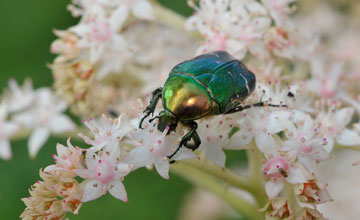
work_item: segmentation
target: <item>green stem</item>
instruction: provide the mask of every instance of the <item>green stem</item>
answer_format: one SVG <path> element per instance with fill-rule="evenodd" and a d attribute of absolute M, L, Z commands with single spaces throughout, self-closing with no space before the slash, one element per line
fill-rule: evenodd
<path fill-rule="evenodd" d="M 238 175 L 226 168 L 220 167 L 216 165 L 216 164 L 212 162 L 207 160 L 208 161 L 197 159 L 190 159 L 188 160 L 178 161 L 178 163 L 181 163 L 190 166 L 194 167 L 208 174 L 218 178 L 231 185 L 232 186 L 245 190 L 251 193 L 255 192 L 256 190 L 253 185 L 250 184 L 249 180 L 243 177 Z"/>
<path fill-rule="evenodd" d="M 360 151 L 360 146 L 344 146 L 337 143 L 335 145 L 335 149 L 343 149 L 356 151 Z"/>
<path fill-rule="evenodd" d="M 267 202 L 267 198 L 264 188 L 265 190 L 265 186 L 264 179 L 262 174 L 262 170 L 261 163 L 262 165 L 263 156 L 262 152 L 259 151 L 254 141 L 253 140 L 250 144 L 251 148 L 247 151 L 248 165 L 250 174 L 249 181 L 252 186 L 257 189 L 257 193 L 253 194 L 260 206 L 264 206 Z"/>
<path fill-rule="evenodd" d="M 249 219 L 254 220 L 261 220 L 265 217 L 257 210 L 256 206 L 236 196 L 230 191 L 227 188 L 227 187 L 219 182 L 213 177 L 205 173 L 200 171 L 200 170 L 184 164 L 178 163 L 171 166 L 171 170 L 178 174 L 182 176 L 193 183 L 198 186 L 206 189 L 212 192 L 221 198 L 237 211 Z"/>
<path fill-rule="evenodd" d="M 199 39 L 203 39 L 203 37 L 197 32 L 188 32 L 185 28 L 186 17 L 183 16 L 167 8 L 156 2 L 152 2 L 154 12 L 158 22 L 162 23 L 168 26 L 176 28 L 180 30 L 188 33 L 195 38 Z"/>

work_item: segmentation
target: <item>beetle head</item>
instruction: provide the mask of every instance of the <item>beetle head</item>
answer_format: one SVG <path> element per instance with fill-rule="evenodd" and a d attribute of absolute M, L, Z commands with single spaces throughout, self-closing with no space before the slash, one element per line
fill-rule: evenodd
<path fill-rule="evenodd" d="M 164 131 L 166 127 L 169 127 L 169 132 L 174 131 L 176 131 L 175 130 L 177 126 L 178 121 L 176 117 L 170 112 L 168 110 L 164 110 L 159 113 L 159 117 L 158 130 L 160 130 L 162 132 Z"/>

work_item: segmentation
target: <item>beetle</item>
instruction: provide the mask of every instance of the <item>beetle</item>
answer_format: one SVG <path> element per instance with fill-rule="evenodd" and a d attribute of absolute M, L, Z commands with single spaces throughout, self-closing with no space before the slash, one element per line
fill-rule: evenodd
<path fill-rule="evenodd" d="M 275 107 L 287 107 L 284 105 L 274 105 L 261 102 L 255 104 L 242 106 L 241 103 L 254 91 L 256 84 L 256 76 L 249 70 L 245 66 L 241 61 L 236 59 L 225 51 L 217 51 L 210 53 L 201 55 L 176 65 L 171 71 L 163 87 L 161 87 L 152 92 L 152 98 L 149 104 L 143 112 L 145 114 L 139 124 L 139 128 L 142 128 L 142 123 L 149 115 L 154 113 L 157 103 L 161 97 L 164 109 L 155 117 L 149 121 L 159 118 L 158 128 L 162 133 L 167 126 L 170 132 L 175 130 L 179 122 L 190 128 L 190 131 L 184 135 L 178 147 L 168 158 L 172 158 L 179 150 L 183 146 L 195 150 L 200 146 L 201 140 L 196 130 L 198 126 L 195 120 L 205 117 L 222 114 L 230 114 L 254 107 L 270 106 Z M 193 144 L 187 143 L 193 138 Z"/>

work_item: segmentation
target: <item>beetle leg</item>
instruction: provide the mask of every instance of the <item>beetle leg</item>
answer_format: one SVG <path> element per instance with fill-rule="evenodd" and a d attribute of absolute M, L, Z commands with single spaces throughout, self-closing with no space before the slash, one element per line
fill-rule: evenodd
<path fill-rule="evenodd" d="M 142 125 L 143 122 L 149 115 L 154 113 L 158 100 L 162 97 L 162 88 L 160 87 L 152 92 L 152 96 L 153 96 L 150 102 L 150 103 L 143 112 L 145 115 L 141 120 L 139 124 L 139 128 L 143 130 Z"/>
<path fill-rule="evenodd" d="M 230 109 L 226 112 L 223 114 L 229 114 L 242 111 L 246 109 L 249 109 L 253 107 L 287 107 L 287 105 L 279 105 L 269 104 L 266 102 L 260 102 L 258 103 L 257 103 L 249 105 L 241 106 L 237 106 L 231 109 Z"/>
<path fill-rule="evenodd" d="M 185 135 L 183 137 L 177 149 L 169 156 L 167 157 L 170 159 L 179 151 L 182 146 L 188 147 L 189 148 L 193 150 L 196 150 L 199 146 L 201 143 L 200 137 L 199 136 L 196 131 L 196 130 L 198 127 L 197 123 L 193 121 L 192 121 L 185 125 L 187 125 L 191 127 L 191 130 Z M 192 137 L 195 143 L 196 144 L 192 146 L 187 144 L 191 139 Z"/>
<path fill-rule="evenodd" d="M 184 143 L 185 147 L 194 151 L 199 148 L 200 144 L 201 144 L 201 140 L 197 132 L 195 131 L 192 137 L 192 138 L 194 142 L 194 144 L 185 143 L 185 145 Z"/>

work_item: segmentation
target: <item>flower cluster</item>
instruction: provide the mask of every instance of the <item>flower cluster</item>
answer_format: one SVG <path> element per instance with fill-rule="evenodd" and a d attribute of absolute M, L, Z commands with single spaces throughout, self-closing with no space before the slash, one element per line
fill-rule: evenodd
<path fill-rule="evenodd" d="M 102 0 L 90 1 L 79 1 L 75 0 L 68 7 L 73 16 L 81 16 L 80 22 L 74 26 L 62 31 L 56 29 L 55 34 L 59 38 L 52 43 L 50 51 L 58 55 L 51 65 L 57 94 L 61 97 L 70 105 L 72 112 L 83 117 L 88 117 L 101 114 L 119 106 L 129 105 L 129 96 L 135 99 L 140 96 L 142 91 L 148 91 L 161 85 L 161 81 L 148 87 L 143 85 L 155 75 L 164 82 L 166 78 L 165 71 L 192 54 L 192 42 L 186 34 L 167 26 L 161 25 L 155 18 L 155 7 L 147 0 L 123 1 Z M 160 36 L 155 39 L 148 36 Z"/>
<path fill-rule="evenodd" d="M 18 134 L 31 132 L 28 143 L 28 146 L 30 157 L 34 158 L 38 152 L 45 143 L 51 134 L 57 134 L 75 130 L 75 125 L 67 115 L 63 114 L 67 107 L 64 101 L 55 96 L 49 88 L 42 88 L 33 90 L 31 81 L 27 79 L 21 88 L 14 79 L 9 80 L 9 89 L 5 93 L 0 100 L 0 157 L 3 159 L 10 159 L 12 156 L 9 140 Z"/>
<path fill-rule="evenodd" d="M 220 186 L 226 188 L 228 184 L 250 192 L 257 201 L 266 219 L 326 219 L 318 210 L 319 205 L 332 201 L 334 196 L 322 179 L 317 164 L 331 159 L 335 148 L 355 147 L 360 145 L 359 103 L 359 89 L 355 79 L 359 79 L 359 62 L 348 59 L 359 51 L 349 53 L 349 49 L 330 37 L 335 49 L 328 49 L 321 37 L 323 33 L 314 31 L 308 21 L 293 18 L 292 14 L 296 9 L 296 2 L 292 0 L 212 0 L 188 1 L 195 12 L 190 18 L 181 20 L 179 15 L 169 18 L 165 23 L 178 27 L 179 19 L 187 31 L 198 32 L 197 38 L 193 39 L 179 31 L 160 24 L 164 15 L 172 16 L 170 12 L 152 1 L 141 0 L 127 1 L 102 0 L 86 1 L 73 1 L 69 8 L 74 16 L 81 16 L 80 23 L 64 31 L 55 31 L 59 39 L 52 44 L 51 50 L 59 55 L 51 66 L 55 82 L 55 90 L 72 108 L 73 112 L 82 117 L 97 116 L 83 121 L 85 127 L 90 128 L 91 136 L 82 133 L 78 135 L 90 148 L 73 147 L 68 140 L 68 147 L 57 145 L 58 155 L 54 155 L 55 164 L 40 172 L 44 181 L 36 183 L 31 190 L 31 197 L 25 200 L 27 208 L 21 217 L 30 219 L 39 216 L 50 219 L 65 218 L 66 212 L 77 213 L 82 203 L 96 199 L 108 192 L 117 199 L 128 201 L 123 181 L 129 173 L 141 167 L 154 168 L 161 177 L 169 180 L 169 171 L 173 163 L 201 171 L 225 184 Z M 145 101 L 136 98 L 149 96 L 145 94 L 164 83 L 172 66 L 197 54 L 201 54 L 217 50 L 225 50 L 238 59 L 257 75 L 255 91 L 240 104 L 248 107 L 240 113 L 211 116 L 197 120 L 197 133 L 202 143 L 194 152 L 185 146 L 178 148 L 189 128 L 179 123 L 175 131 L 169 127 L 159 132 L 156 118 L 143 121 L 143 130 L 138 127 L 143 116 L 142 111 L 150 100 Z M 5 132 L 0 132 L 0 154 L 7 155 L 8 138 L 14 134 L 20 121 L 34 131 L 29 141 L 31 155 L 35 155 L 50 133 L 58 133 L 71 129 L 71 122 L 61 113 L 66 105 L 54 101 L 48 89 L 41 89 L 34 91 L 27 85 L 21 90 L 16 84 L 10 83 L 11 92 L 6 95 L 0 107 L 0 124 Z M 249 150 L 249 174 L 244 181 L 229 169 L 225 152 L 232 150 Z M 101 113 L 121 114 L 118 118 L 96 117 Z M 79 184 L 75 178 L 84 180 Z M 159 115 L 158 106 L 155 115 Z"/>
<path fill-rule="evenodd" d="M 280 0 L 275 1 L 267 0 L 260 1 L 251 0 L 247 1 L 225 0 L 203 0 L 198 7 L 193 0 L 188 3 L 197 11 L 193 16 L 189 18 L 186 25 L 188 30 L 197 30 L 203 35 L 205 39 L 197 53 L 205 53 L 209 51 L 220 50 L 225 50 L 229 52 L 239 59 L 242 59 L 249 53 L 259 59 L 264 60 L 271 59 L 273 55 L 284 58 L 291 59 L 293 56 L 293 47 L 296 46 L 296 40 L 292 37 L 296 32 L 295 27 L 287 17 L 296 9 L 291 4 L 295 0 Z"/>

